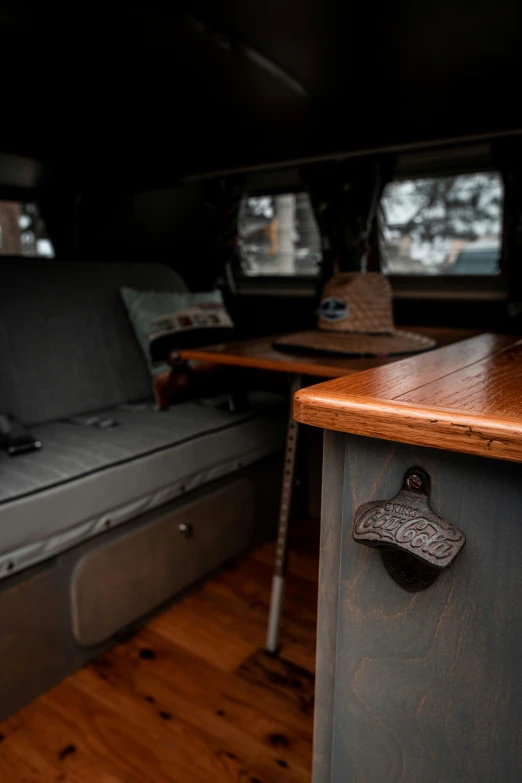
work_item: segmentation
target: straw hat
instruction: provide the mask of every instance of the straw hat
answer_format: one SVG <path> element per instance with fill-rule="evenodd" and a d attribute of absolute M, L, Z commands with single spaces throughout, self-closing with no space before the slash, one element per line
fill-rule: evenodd
<path fill-rule="evenodd" d="M 319 309 L 318 330 L 298 333 L 279 338 L 273 343 L 276 348 L 351 356 L 381 356 L 406 354 L 428 350 L 436 346 L 436 342 L 430 338 L 409 332 L 396 330 L 393 322 L 392 293 L 389 281 L 378 273 L 344 273 L 331 278 L 325 285 Z"/>

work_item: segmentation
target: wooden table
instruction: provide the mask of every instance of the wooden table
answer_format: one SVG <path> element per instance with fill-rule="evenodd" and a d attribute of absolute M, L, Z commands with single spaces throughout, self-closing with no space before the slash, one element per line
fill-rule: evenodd
<path fill-rule="evenodd" d="M 341 378 L 299 391 L 293 403 L 297 421 L 325 429 L 313 783 L 332 783 L 343 780 L 416 783 L 522 781 L 522 757 L 519 740 L 522 730 L 522 636 L 519 619 L 522 590 L 522 340 L 494 335 L 481 336 L 347 378 Z"/>
<path fill-rule="evenodd" d="M 217 364 L 284 372 L 290 376 L 291 398 L 303 385 L 303 376 L 311 376 L 315 378 L 332 378 L 351 375 L 372 368 L 397 362 L 401 357 L 396 356 L 373 358 L 340 358 L 315 355 L 295 354 L 272 348 L 274 336 L 237 342 L 233 342 L 199 349 L 185 350 L 181 352 L 182 359 L 212 362 Z M 290 512 L 294 485 L 298 434 L 298 426 L 290 410 L 288 424 L 276 550 L 266 645 L 266 651 L 276 655 L 279 645 L 279 632 L 286 573 Z M 476 335 L 478 330 L 460 330 L 444 328 L 411 327 L 411 330 L 434 338 L 441 347 Z"/>
<path fill-rule="evenodd" d="M 218 364 L 252 368 L 312 376 L 319 378 L 331 378 L 344 376 L 394 362 L 404 357 L 395 356 L 374 358 L 339 358 L 314 354 L 304 355 L 280 350 L 272 347 L 273 342 L 278 336 L 267 337 L 227 343 L 204 348 L 185 350 L 181 352 L 182 358 L 213 362 Z M 480 334 L 479 330 L 421 327 L 408 327 L 408 330 L 434 338 L 440 347 Z"/>

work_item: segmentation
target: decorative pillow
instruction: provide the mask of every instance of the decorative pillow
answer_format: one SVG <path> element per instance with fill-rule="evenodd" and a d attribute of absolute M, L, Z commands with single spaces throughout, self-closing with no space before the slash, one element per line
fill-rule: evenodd
<path fill-rule="evenodd" d="M 160 410 L 188 392 L 192 372 L 204 369 L 201 365 L 191 368 L 179 359 L 179 351 L 184 348 L 191 348 L 214 344 L 232 339 L 234 332 L 234 325 L 225 307 L 220 291 L 189 293 L 138 291 L 128 288 L 121 288 L 121 294 L 127 308 L 138 339 L 146 357 L 152 376 L 154 393 Z"/>

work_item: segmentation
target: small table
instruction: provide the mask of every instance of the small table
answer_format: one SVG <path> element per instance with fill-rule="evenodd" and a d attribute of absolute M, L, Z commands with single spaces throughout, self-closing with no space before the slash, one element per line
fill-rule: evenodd
<path fill-rule="evenodd" d="M 222 344 L 200 349 L 181 350 L 182 359 L 211 362 L 217 364 L 283 372 L 289 374 L 291 393 L 284 462 L 284 466 L 274 569 L 266 645 L 266 652 L 276 655 L 279 645 L 279 634 L 288 552 L 288 538 L 291 504 L 294 485 L 298 434 L 299 425 L 292 416 L 292 400 L 295 393 L 303 387 L 303 375 L 325 379 L 345 376 L 395 362 L 405 357 L 397 356 L 370 358 L 339 358 L 327 356 L 294 354 L 274 349 L 272 345 L 277 336 Z M 419 327 L 407 327 L 412 331 L 434 338 L 441 347 L 478 335 L 478 330 Z"/>

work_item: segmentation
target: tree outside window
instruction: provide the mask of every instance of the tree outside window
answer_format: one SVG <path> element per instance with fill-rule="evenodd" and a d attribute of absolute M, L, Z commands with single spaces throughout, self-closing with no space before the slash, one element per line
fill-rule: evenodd
<path fill-rule="evenodd" d="M 276 195 L 246 196 L 241 203 L 238 226 L 238 240 L 243 274 L 249 276 L 313 276 L 318 274 L 321 257 L 321 240 L 308 193 L 285 193 Z"/>
<path fill-rule="evenodd" d="M 37 205 L 32 203 L 27 204 L 11 201 L 0 201 L 0 255 L 54 257 L 54 250 L 52 244 L 47 235 L 44 223 L 39 213 Z"/>
<path fill-rule="evenodd" d="M 487 275 L 498 274 L 501 247 L 503 184 L 498 172 L 481 172 L 450 177 L 436 177 L 392 182 L 385 189 L 381 203 L 381 242 L 384 271 L 390 274 L 427 275 L 452 274 Z"/>

